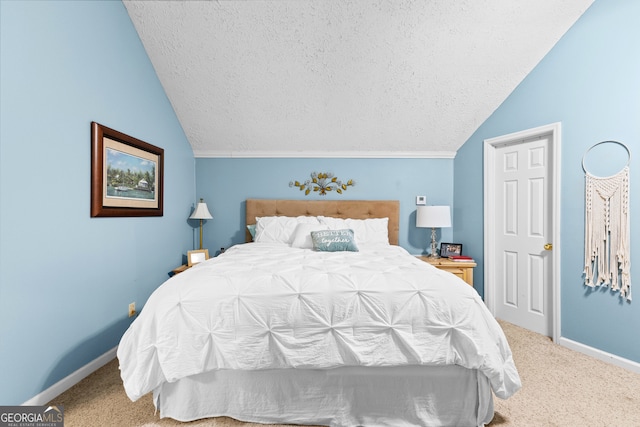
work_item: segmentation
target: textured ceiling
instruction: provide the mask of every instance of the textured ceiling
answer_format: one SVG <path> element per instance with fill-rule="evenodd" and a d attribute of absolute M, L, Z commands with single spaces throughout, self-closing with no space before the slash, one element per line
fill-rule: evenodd
<path fill-rule="evenodd" d="M 232 1 L 138 1 L 123 1 L 196 156 L 331 156 L 360 157 L 451 156 L 516 87 L 590 5 L 594 0 L 547 0 L 525 1 L 503 0 L 374 0 L 348 1 L 326 0 Z"/>

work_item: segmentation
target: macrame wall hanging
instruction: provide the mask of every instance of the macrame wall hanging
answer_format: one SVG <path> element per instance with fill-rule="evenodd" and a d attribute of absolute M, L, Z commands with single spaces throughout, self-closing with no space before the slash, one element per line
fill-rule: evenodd
<path fill-rule="evenodd" d="M 620 291 L 620 297 L 631 301 L 630 264 L 630 226 L 629 203 L 629 166 L 631 155 L 627 146 L 617 141 L 602 141 L 589 148 L 585 153 L 582 160 L 582 164 L 585 175 L 585 283 L 588 287 L 602 286 L 609 286 L 612 291 Z M 589 151 L 600 144 L 620 144 L 627 152 L 629 160 L 622 170 L 610 177 L 600 177 L 592 175 L 585 167 L 585 158 Z"/>

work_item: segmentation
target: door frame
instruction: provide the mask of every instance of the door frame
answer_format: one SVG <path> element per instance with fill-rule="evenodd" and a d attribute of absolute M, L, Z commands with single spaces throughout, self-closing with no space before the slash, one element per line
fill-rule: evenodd
<path fill-rule="evenodd" d="M 495 177 L 496 157 L 497 149 L 507 145 L 520 144 L 535 137 L 550 135 L 550 145 L 551 163 L 550 167 L 551 191 L 549 198 L 553 206 L 551 210 L 552 222 L 551 242 L 553 246 L 551 257 L 552 268 L 551 303 L 552 338 L 555 343 L 561 336 L 561 291 L 560 287 L 561 269 L 560 212 L 561 200 L 560 196 L 561 136 L 561 122 L 551 124 L 512 133 L 484 140 L 483 153 L 484 181 L 484 210 L 484 301 L 491 313 L 495 316 L 496 303 L 495 299 L 496 291 L 492 285 L 495 281 L 496 274 L 494 256 L 496 236 L 493 232 L 489 219 L 495 217 Z"/>

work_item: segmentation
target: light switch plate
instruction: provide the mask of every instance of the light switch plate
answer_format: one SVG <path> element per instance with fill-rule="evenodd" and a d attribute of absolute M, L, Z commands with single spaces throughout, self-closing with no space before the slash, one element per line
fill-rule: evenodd
<path fill-rule="evenodd" d="M 416 205 L 426 205 L 426 196 L 416 196 Z"/>

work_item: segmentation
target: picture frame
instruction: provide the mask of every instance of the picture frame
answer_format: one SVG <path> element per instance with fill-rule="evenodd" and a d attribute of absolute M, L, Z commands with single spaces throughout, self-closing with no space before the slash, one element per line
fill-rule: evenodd
<path fill-rule="evenodd" d="M 440 256 L 443 257 L 457 256 L 462 255 L 462 249 L 463 245 L 458 243 L 448 243 L 442 242 L 440 246 Z"/>
<path fill-rule="evenodd" d="M 200 250 L 194 250 L 188 251 L 187 256 L 187 265 L 190 267 L 194 265 L 209 259 L 208 249 L 202 249 Z"/>
<path fill-rule="evenodd" d="M 163 216 L 164 164 L 164 150 L 148 143 L 92 121 L 91 126 L 91 217 L 126 217 Z"/>

